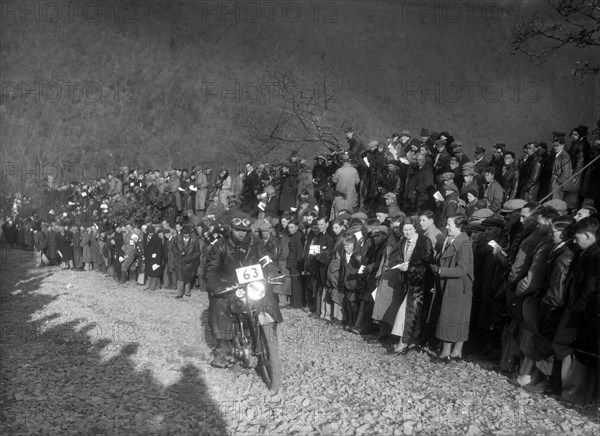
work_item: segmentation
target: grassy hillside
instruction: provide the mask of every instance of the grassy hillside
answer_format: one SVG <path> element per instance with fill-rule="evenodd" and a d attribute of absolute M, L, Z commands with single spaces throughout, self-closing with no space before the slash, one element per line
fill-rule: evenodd
<path fill-rule="evenodd" d="M 94 8 L 69 12 L 67 3 L 39 2 L 37 10 L 23 15 L 22 1 L 3 6 L 0 65 L 2 74 L 1 131 L 2 161 L 22 163 L 30 170 L 36 161 L 45 169 L 49 162 L 74 162 L 82 175 L 91 176 L 126 163 L 152 167 L 191 166 L 195 163 L 244 161 L 245 155 L 235 152 L 240 146 L 261 150 L 245 121 L 250 115 L 273 120 L 290 106 L 278 93 L 256 92 L 259 83 L 265 88 L 273 81 L 268 72 L 276 65 L 289 67 L 306 83 L 321 83 L 326 72 L 329 85 L 341 90 L 321 120 L 343 139 L 343 128 L 352 124 L 365 140 L 387 138 L 392 132 L 407 128 L 416 135 L 423 126 L 432 131 L 447 130 L 463 141 L 470 155 L 473 147 L 503 141 L 516 151 L 525 141 L 549 139 L 550 131 L 594 123 L 598 115 L 598 85 L 594 81 L 572 82 L 565 74 L 580 52 L 563 52 L 550 62 L 538 68 L 521 56 L 510 56 L 506 46 L 512 27 L 523 11 L 515 1 L 483 2 L 476 8 L 452 2 L 342 1 L 336 2 L 281 2 L 269 7 L 259 3 L 186 1 L 116 2 L 93 1 Z M 318 144 L 290 144 L 270 154 L 269 159 L 281 159 L 295 147 L 308 156 L 325 149 Z M 11 170 L 8 179 L 13 188 L 23 181 L 23 174 Z"/>

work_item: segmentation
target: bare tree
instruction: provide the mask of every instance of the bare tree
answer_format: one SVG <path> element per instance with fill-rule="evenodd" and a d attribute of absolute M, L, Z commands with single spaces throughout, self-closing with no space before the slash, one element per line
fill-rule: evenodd
<path fill-rule="evenodd" d="M 555 52 L 565 47 L 587 48 L 600 46 L 600 0 L 544 0 L 540 3 L 548 8 L 544 11 L 538 11 L 523 18 L 518 22 L 512 35 L 511 44 L 514 51 L 526 54 L 534 64 L 542 64 Z M 600 73 L 600 61 L 596 50 L 592 59 L 579 59 L 570 73 L 574 76 L 596 75 Z"/>
<path fill-rule="evenodd" d="M 333 73 L 327 71 L 314 74 L 305 74 L 285 63 L 278 63 L 267 71 L 269 80 L 261 86 L 261 97 L 274 103 L 263 111 L 247 110 L 243 117 L 243 122 L 249 134 L 250 145 L 230 141 L 231 146 L 241 159 L 251 160 L 259 156 L 266 156 L 285 144 L 298 146 L 304 144 L 321 144 L 331 151 L 340 150 L 340 144 L 336 134 L 341 129 L 341 125 L 336 126 L 334 119 L 344 112 L 341 96 L 347 85 L 343 79 L 336 79 Z M 313 72 L 319 69 L 313 68 Z"/>

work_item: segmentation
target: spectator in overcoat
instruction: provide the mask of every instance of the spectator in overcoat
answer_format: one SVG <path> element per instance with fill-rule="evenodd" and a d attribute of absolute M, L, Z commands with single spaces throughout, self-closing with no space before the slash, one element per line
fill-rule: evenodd
<path fill-rule="evenodd" d="M 200 261 L 201 249 L 197 234 L 190 224 L 184 224 L 181 233 L 175 237 L 172 247 L 172 254 L 174 258 L 175 271 L 176 275 L 178 293 L 175 298 L 181 299 L 184 295 L 191 296 L 191 289 L 194 285 L 197 272 Z"/>
<path fill-rule="evenodd" d="M 561 396 L 564 400 L 577 403 L 587 403 L 597 398 L 598 386 L 598 362 L 600 330 L 600 324 L 598 318 L 600 287 L 600 247 L 597 242 L 598 232 L 600 226 L 597 219 L 589 217 L 577 222 L 575 229 L 575 242 L 582 251 L 576 258 L 568 275 L 566 286 L 567 290 L 565 308 L 553 341 L 553 346 L 557 359 L 562 360 L 561 376 L 562 386 Z"/>
<path fill-rule="evenodd" d="M 403 222 L 403 237 L 399 243 L 400 263 L 391 267 L 398 269 L 402 275 L 402 283 L 398 297 L 401 304 L 396 316 L 392 330 L 392 334 L 401 338 L 394 350 L 394 354 L 403 355 L 409 352 L 409 347 L 419 344 L 424 294 L 430 289 L 426 289 L 426 277 L 430 270 L 429 266 L 434 262 L 434 252 L 431 241 L 428 237 L 417 233 L 418 221 L 408 216 Z"/>
<path fill-rule="evenodd" d="M 163 269 L 163 245 L 162 240 L 158 235 L 154 226 L 149 224 L 145 237 L 146 239 L 144 246 L 145 272 L 145 276 L 147 280 L 146 290 L 157 290 L 160 286 L 160 278 L 162 277 Z"/>
<path fill-rule="evenodd" d="M 470 315 L 472 302 L 472 288 L 474 276 L 473 265 L 474 261 L 470 238 L 461 229 L 467 224 L 465 215 L 459 215 L 448 216 L 446 227 L 448 234 L 443 247 L 431 269 L 438 278 L 436 285 L 443 294 L 441 307 L 436 330 L 436 335 L 443 343 L 442 351 L 433 361 L 437 363 L 448 363 L 453 360 L 461 360 L 463 343 L 468 340 Z"/>

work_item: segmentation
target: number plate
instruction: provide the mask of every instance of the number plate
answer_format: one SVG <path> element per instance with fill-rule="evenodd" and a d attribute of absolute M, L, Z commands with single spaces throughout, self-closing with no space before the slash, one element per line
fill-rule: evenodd
<path fill-rule="evenodd" d="M 264 279 L 262 268 L 260 264 L 252 265 L 236 269 L 236 272 L 239 284 L 244 284 L 253 281 L 260 280 Z"/>

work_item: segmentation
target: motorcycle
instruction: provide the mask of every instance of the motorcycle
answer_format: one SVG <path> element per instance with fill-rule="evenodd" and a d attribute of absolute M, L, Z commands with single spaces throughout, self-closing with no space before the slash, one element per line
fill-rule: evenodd
<path fill-rule="evenodd" d="M 270 390 L 276 390 L 280 388 L 282 383 L 281 364 L 278 345 L 277 326 L 277 319 L 281 320 L 281 315 L 272 291 L 272 285 L 282 285 L 285 276 L 269 278 L 264 278 L 262 270 L 257 270 L 258 265 L 242 268 L 240 284 L 225 288 L 219 295 L 228 297 L 231 312 L 235 331 L 233 343 L 233 356 L 243 367 L 256 369 Z M 277 313 L 271 311 L 274 301 Z"/>

